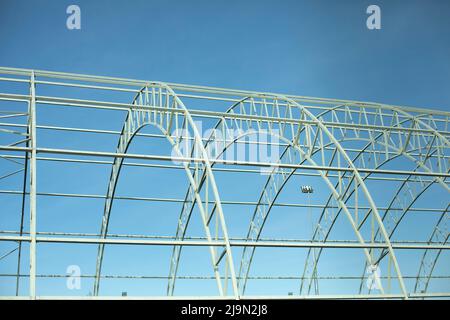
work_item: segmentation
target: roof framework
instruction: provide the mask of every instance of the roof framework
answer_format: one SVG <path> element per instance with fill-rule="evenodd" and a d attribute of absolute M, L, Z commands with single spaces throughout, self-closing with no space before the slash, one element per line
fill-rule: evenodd
<path fill-rule="evenodd" d="M 449 275 L 436 273 L 437 266 L 448 267 L 449 177 L 449 112 L 354 101 L 326 99 L 189 85 L 9 68 L 0 68 L 0 144 L 1 182 L 18 176 L 22 184 L 0 190 L 0 198 L 8 195 L 20 198 L 21 206 L 14 214 L 21 219 L 16 229 L 0 231 L 0 242 L 16 244 L 12 250 L 0 255 L 0 260 L 14 257 L 17 267 L 15 272 L 0 275 L 15 280 L 15 295 L 5 295 L 1 298 L 72 298 L 68 296 L 53 297 L 39 294 L 37 278 L 65 278 L 65 274 L 37 273 L 38 243 L 97 245 L 94 273 L 80 275 L 93 280 L 92 295 L 81 298 L 97 299 L 105 298 L 101 291 L 103 279 L 163 279 L 166 283 L 165 295 L 138 296 L 147 299 L 188 297 L 177 293 L 176 284 L 183 279 L 214 281 L 216 293 L 201 297 L 219 299 L 290 298 L 397 299 L 450 297 L 450 291 L 430 291 L 430 283 L 448 284 Z M 38 202 L 41 197 L 97 199 L 103 202 L 99 233 L 46 231 L 37 229 Z M 177 204 L 177 221 L 172 235 L 111 234 L 109 227 L 114 217 L 113 203 L 120 200 Z M 105 194 L 92 194 L 40 191 L 38 162 L 105 166 L 110 172 Z M 167 275 L 104 275 L 105 248 L 114 245 L 170 247 Z M 163 197 L 121 196 L 116 193 L 125 167 L 149 170 L 165 169 L 163 176 L 183 171 L 187 188 L 179 198 Z M 255 275 L 251 272 L 259 262 L 255 257 L 262 248 L 304 250 L 303 262 L 296 267 L 297 275 Z M 274 211 L 289 208 L 308 213 L 311 225 L 310 237 L 287 239 L 282 232 L 275 238 L 263 237 L 268 221 L 280 219 Z M 40 140 L 40 132 L 89 134 L 114 137 L 117 146 L 112 150 L 50 147 Z M 40 109 L 78 110 L 98 112 L 97 126 L 75 127 L 63 124 L 49 124 L 37 116 Z M 340 252 L 359 250 L 360 274 L 321 275 L 321 263 L 327 250 L 335 250 L 339 260 Z M 256 198 L 227 200 L 217 176 L 225 173 L 232 176 L 236 185 L 242 182 L 241 177 L 248 174 L 264 178 Z M 199 247 L 208 252 L 210 264 L 208 275 L 187 276 L 180 273 L 182 248 Z M 315 202 L 293 203 L 283 201 L 296 181 L 318 183 L 322 197 Z M 281 150 L 274 160 L 224 158 L 232 147 L 275 147 Z M 248 282 L 268 280 L 276 281 L 289 280 L 296 284 L 296 293 L 276 294 L 264 289 L 248 293 Z M 405 239 L 398 235 L 415 213 L 431 218 L 426 237 Z M 230 205 L 246 209 L 250 218 L 241 220 L 247 227 L 241 237 L 231 236 L 229 218 Z M 144 139 L 149 145 L 156 141 L 167 141 L 173 154 L 161 154 L 129 151 L 135 139 Z M 107 111 L 122 115 L 121 129 L 103 129 Z M 376 288 L 368 286 L 368 267 L 382 268 Z M 188 234 L 194 216 L 200 216 L 203 235 L 194 237 Z M 328 279 L 338 280 L 335 294 L 322 293 L 323 283 Z M 402 257 L 404 251 L 414 252 L 415 270 L 411 271 Z M 342 218 L 348 229 L 336 238 L 332 233 L 340 228 Z M 249 137 L 262 132 L 276 142 Z M 349 294 L 345 281 L 350 279 L 358 284 Z M 436 193 L 436 206 L 430 206 L 430 201 L 422 200 Z M 205 136 L 199 122 L 211 129 Z M 388 195 L 379 196 L 382 189 L 390 190 Z M 29 265 L 28 272 L 22 273 L 24 263 Z M 145 132 L 148 126 L 158 131 Z M 20 289 L 25 280 L 28 289 Z M 217 152 L 211 157 L 212 147 Z"/>

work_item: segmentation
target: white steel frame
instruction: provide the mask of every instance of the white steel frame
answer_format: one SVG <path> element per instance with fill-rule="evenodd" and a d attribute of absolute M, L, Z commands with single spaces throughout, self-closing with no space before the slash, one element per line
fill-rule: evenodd
<path fill-rule="evenodd" d="M 72 298 L 68 297 L 45 297 L 36 295 L 36 277 L 57 277 L 62 275 L 36 275 L 36 244 L 40 242 L 97 244 L 98 251 L 95 275 L 87 276 L 95 279 L 92 299 L 101 299 L 100 283 L 103 277 L 121 278 L 101 275 L 105 244 L 173 246 L 173 250 L 167 281 L 167 297 L 132 297 L 153 299 L 180 298 L 174 295 L 176 280 L 183 277 L 177 273 L 183 246 L 206 246 L 209 250 L 219 295 L 205 297 L 214 299 L 231 298 L 235 299 L 278 298 L 368 299 L 449 298 L 450 292 L 431 293 L 427 291 L 436 264 L 443 251 L 450 249 L 448 228 L 449 204 L 443 209 L 414 207 L 415 202 L 434 184 L 450 193 L 449 112 L 354 101 L 327 99 L 188 85 L 0 67 L 0 83 L 24 83 L 29 85 L 29 93 L 0 92 L 0 101 L 14 101 L 28 103 L 28 113 L 0 113 L 0 133 L 20 135 L 20 140 L 11 145 L 0 145 L 1 159 L 23 163 L 23 168 L 0 178 L 24 172 L 23 190 L 0 190 L 0 194 L 17 194 L 23 196 L 20 230 L 0 232 L 0 241 L 14 241 L 18 243 L 17 291 L 16 296 L 3 298 Z M 134 200 L 181 203 L 181 209 L 175 235 L 163 239 L 134 235 L 115 235 L 107 233 L 113 200 L 127 198 L 114 195 L 122 166 L 160 167 L 185 171 L 189 186 L 184 199 L 127 197 Z M 381 288 L 381 293 L 364 292 L 365 267 L 362 271 L 360 291 L 352 295 L 321 295 L 318 286 L 317 266 L 324 248 L 363 248 L 366 267 L 388 259 L 396 274 L 388 277 L 397 281 L 401 292 L 392 294 Z M 259 247 L 308 248 L 308 254 L 301 275 L 297 279 L 299 286 L 298 295 L 249 297 L 245 292 L 247 280 L 258 278 L 251 276 L 250 271 L 255 251 Z M 36 229 L 36 198 L 40 195 L 63 197 L 96 198 L 105 200 L 100 234 L 39 233 Z M 200 135 L 194 119 L 216 119 L 216 128 L 255 132 L 263 130 L 280 139 L 283 150 L 277 162 L 247 161 L 230 161 L 219 158 L 210 159 L 205 148 L 217 138 L 212 135 L 206 139 Z M 112 167 L 106 195 L 52 193 L 38 192 L 36 185 L 37 161 L 92 163 L 107 165 Z M 92 129 L 39 125 L 36 121 L 36 105 L 46 105 L 128 111 L 121 132 Z M 311 239 L 262 239 L 261 234 L 273 207 L 300 207 L 321 209 L 321 216 Z M 106 152 L 38 147 L 37 129 L 44 130 L 86 132 L 119 136 L 116 152 Z M 269 167 L 270 173 L 257 201 L 223 201 L 214 176 L 215 171 L 246 172 L 259 172 L 258 167 Z M 298 175 L 321 177 L 330 190 L 327 202 L 320 205 L 280 203 L 277 199 L 289 179 Z M 437 213 L 439 218 L 426 243 L 392 241 L 395 231 L 406 215 L 415 211 Z M 39 86 L 127 92 L 135 98 L 128 103 L 39 95 Z M 229 237 L 223 207 L 223 203 L 253 207 L 253 215 L 246 238 L 238 239 Z M 167 139 L 177 153 L 177 157 L 145 154 L 131 154 L 126 151 L 135 136 Z M 387 207 L 377 206 L 367 185 L 371 180 L 400 182 L 400 186 Z M 419 250 L 423 253 L 417 275 L 405 277 L 396 256 L 397 250 Z M 346 217 L 358 241 L 333 241 L 328 237 L 340 213 Z M 201 214 L 205 237 L 193 239 L 185 236 L 195 206 Z M 196 99 L 201 102 L 218 101 L 228 103 L 230 108 L 225 111 L 192 109 L 183 103 L 185 99 Z M 19 274 L 23 242 L 30 243 L 30 275 Z M 383 165 L 399 157 L 412 164 L 415 169 L 384 169 Z M 200 153 L 191 152 L 191 156 L 183 155 L 178 148 L 190 138 Z M 19 297 L 19 281 L 21 277 L 29 277 L 29 295 Z M 30 231 L 24 232 L 25 198 L 29 199 Z M 244 133 L 241 137 L 224 137 L 226 144 L 221 152 L 246 137 Z M 2 118 L 25 117 L 29 120 L 27 124 L 2 122 Z M 361 235 L 361 228 L 372 222 L 372 237 L 368 240 Z M 144 134 L 139 131 L 149 125 L 158 128 L 162 134 Z M 416 280 L 414 290 L 408 290 L 403 279 L 412 277 Z M 132 160 L 161 160 L 168 164 L 138 163 Z M 350 140 L 365 144 L 359 150 L 346 145 Z M 240 259 L 233 255 L 232 247 L 244 247 Z M 186 129 L 192 136 L 172 135 L 178 129 Z M 90 160 L 93 155 L 107 160 Z M 170 164 L 175 159 L 183 165 Z M 231 281 L 230 293 L 227 287 Z"/>

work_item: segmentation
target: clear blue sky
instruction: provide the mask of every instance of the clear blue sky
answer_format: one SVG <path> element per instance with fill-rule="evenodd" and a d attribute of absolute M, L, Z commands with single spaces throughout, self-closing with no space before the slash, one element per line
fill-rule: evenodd
<path fill-rule="evenodd" d="M 0 66 L 36 69 L 153 80 L 323 97 L 379 102 L 445 110 L 450 110 L 450 1 L 437 1 L 349 1 L 232 1 L 42 1 L 0 0 Z M 108 252 L 107 260 L 116 251 L 116 263 L 125 250 L 137 260 L 129 265 L 123 263 L 105 268 L 107 273 L 119 273 L 132 270 L 139 274 L 150 274 L 149 266 L 155 267 L 154 273 L 165 275 L 170 251 L 155 248 L 150 250 L 158 259 L 145 257 L 141 248 L 117 247 Z M 64 211 L 86 215 L 86 220 L 73 219 L 59 231 L 98 232 L 99 224 L 88 226 L 87 213 L 80 213 L 65 202 L 42 198 L 40 206 L 51 211 L 51 218 L 43 219 L 41 226 L 58 226 L 57 213 Z M 77 263 L 89 274 L 93 274 L 92 258 L 80 258 L 74 262 L 69 253 L 58 253 L 48 250 L 39 257 L 43 272 L 64 273 L 66 264 Z M 71 192 L 103 194 L 110 168 L 103 168 L 97 181 L 81 180 Z M 104 283 L 104 294 L 120 294 L 121 290 L 134 294 L 148 293 L 146 285 L 127 286 L 117 280 Z M 381 6 L 382 30 L 371 31 L 366 28 L 366 9 L 371 3 Z M 66 7 L 75 3 L 81 7 L 81 30 L 67 30 L 66 25 Z M 64 289 L 64 280 L 48 280 L 39 294 L 74 294 Z M 172 192 L 168 197 L 184 197 L 185 186 L 173 187 L 169 183 L 148 188 Z M 273 270 L 274 255 L 261 256 L 261 273 Z M 0 294 L 12 294 L 13 282 L 0 279 Z M 115 203 L 115 209 L 133 210 L 139 217 L 139 204 Z M 274 288 L 274 293 L 296 292 L 295 282 Z M 14 272 L 14 260 L 0 261 L 0 272 Z M 65 182 L 56 179 L 43 186 L 50 192 L 57 190 Z M 156 232 L 170 236 L 175 230 L 171 219 L 166 228 L 156 228 Z M 181 293 L 201 293 L 203 289 L 187 285 L 179 289 Z M 99 218 L 103 207 L 102 201 L 89 203 Z M 151 294 L 165 294 L 165 282 L 161 280 Z M 3 229 L 13 227 L 4 215 L 0 220 Z M 286 261 L 303 261 L 290 252 Z M 91 283 L 75 294 L 87 294 L 91 288 Z M 188 265 L 182 271 L 186 274 L 198 271 Z M 289 267 L 285 273 L 298 275 L 295 267 Z M 107 145 L 111 152 L 116 142 L 112 138 Z M 88 257 L 95 256 L 96 248 L 92 245 Z M 42 171 L 51 175 L 50 169 L 42 165 Z M 148 185 L 141 179 L 135 187 Z M 448 290 L 448 283 L 435 290 Z M 445 194 L 441 193 L 440 202 L 445 203 Z M 76 177 L 78 173 L 73 171 L 67 176 Z M 208 287 L 214 294 L 214 282 Z M 176 219 L 178 206 L 171 217 Z M 251 192 L 253 200 L 259 191 Z M 124 224 L 133 220 L 117 220 Z M 27 288 L 25 282 L 22 288 L 24 294 Z M 250 291 L 258 294 L 256 286 Z M 147 179 L 159 179 L 157 175 Z M 445 263 L 441 271 L 445 274 Z"/>
<path fill-rule="evenodd" d="M 116 1 L 17 1 L 1 0 L 0 5 L 0 38 L 2 42 L 0 63 L 8 66 L 138 78 L 236 88 L 262 90 L 314 96 L 378 101 L 389 103 L 446 109 L 450 104 L 449 78 L 450 24 L 448 17 L 450 6 L 449 1 L 322 1 L 131 1 L 124 3 Z M 379 4 L 382 10 L 382 30 L 370 32 L 366 27 L 366 7 L 373 3 Z M 66 30 L 66 7 L 73 3 L 79 4 L 82 12 L 82 29 L 77 31 Z"/>

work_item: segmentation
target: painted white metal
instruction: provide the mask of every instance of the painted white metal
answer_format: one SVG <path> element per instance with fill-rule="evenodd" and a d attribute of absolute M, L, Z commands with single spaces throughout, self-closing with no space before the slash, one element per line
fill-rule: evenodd
<path fill-rule="evenodd" d="M 99 246 L 93 295 L 99 294 L 104 246 L 117 244 L 174 246 L 166 288 L 169 296 L 174 294 L 182 246 L 203 246 L 209 249 L 219 295 L 213 298 L 254 299 L 244 294 L 255 247 L 308 248 L 309 252 L 301 278 L 303 291 L 296 298 L 341 298 L 345 299 L 380 298 L 426 298 L 449 297 L 449 293 L 428 293 L 428 285 L 442 250 L 448 250 L 448 205 L 444 208 L 415 208 L 414 203 L 435 184 L 450 194 L 449 112 L 355 101 L 319 98 L 148 81 L 0 67 L 0 83 L 29 84 L 29 92 L 0 92 L 0 101 L 29 104 L 29 112 L 1 111 L 0 133 L 20 136 L 21 140 L 1 146 L 0 160 L 29 164 L 29 182 L 24 180 L 23 190 L 0 190 L 0 194 L 17 194 L 29 200 L 30 224 L 29 232 L 18 231 L 12 235 L 0 230 L 0 241 L 18 241 L 19 257 L 22 241 L 30 244 L 29 299 L 44 299 L 36 291 L 36 247 L 39 242 L 93 244 Z M 387 255 L 395 270 L 395 275 L 389 274 L 389 288 L 391 278 L 399 282 L 400 294 L 381 291 L 382 295 L 374 293 L 336 296 L 318 295 L 317 268 L 323 248 L 360 248 L 364 253 L 366 265 L 377 264 Z M 117 238 L 107 232 L 114 198 L 149 201 L 181 202 L 183 206 L 175 236 L 165 239 L 134 238 L 130 235 Z M 103 219 L 99 236 L 43 236 L 37 230 L 36 200 L 39 195 L 105 199 Z M 203 138 L 193 120 L 216 120 L 218 128 L 266 130 L 273 136 L 277 129 L 284 151 L 278 161 L 230 161 L 209 157 L 206 148 L 216 137 Z M 39 192 L 36 178 L 38 161 L 74 162 L 88 164 L 113 165 L 107 195 L 69 194 L 54 192 Z M 186 172 L 189 186 L 184 199 L 121 197 L 114 194 L 121 167 L 129 165 L 165 169 L 181 169 Z M 316 207 L 322 209 L 322 216 L 310 242 L 281 239 L 267 241 L 260 237 L 272 207 Z M 40 125 L 36 121 L 36 106 L 44 108 L 75 108 L 128 112 L 122 131 Z M 107 152 L 37 147 L 37 130 L 68 131 L 95 134 L 119 135 L 119 140 L 116 152 Z M 276 168 L 269 176 L 258 201 L 222 201 L 213 172 L 257 173 L 259 168 Z M 331 192 L 328 201 L 322 205 L 278 203 L 276 199 L 292 176 L 321 177 Z M 418 211 L 441 214 L 427 243 L 398 243 L 390 239 L 406 215 Z M 166 138 L 176 151 L 180 143 L 190 140 L 200 150 L 200 154 L 169 156 L 127 153 L 128 147 L 135 135 L 150 138 Z M 38 95 L 40 86 L 135 94 L 135 99 L 130 103 Z M 222 204 L 255 206 L 254 214 L 247 238 L 240 240 L 229 237 Z M 425 250 L 417 274 L 414 292 L 407 291 L 395 250 Z M 377 206 L 367 185 L 369 181 L 401 182 L 388 207 Z M 357 242 L 334 242 L 327 239 L 337 217 L 343 211 L 357 238 Z M 205 233 L 204 239 L 190 239 L 185 236 L 194 207 L 199 210 Z M 224 103 L 233 106 L 227 111 L 187 108 L 181 99 Z M 401 157 L 414 165 L 414 169 L 385 169 L 383 165 Z M 231 247 L 243 247 L 244 252 L 237 276 Z M 178 161 L 181 165 L 126 162 L 125 158 L 152 161 Z M 360 230 L 368 222 L 372 223 L 372 238 L 369 242 L 362 237 Z M 152 125 L 161 129 L 161 134 L 142 134 L 138 131 L 145 125 Z M 185 127 L 194 134 L 189 138 L 173 135 L 172 130 Z M 235 144 L 242 144 L 243 135 L 224 140 L 227 148 Z M 2 180 L 23 172 L 28 174 L 26 168 L 0 175 Z M 361 149 L 346 146 L 352 140 L 366 144 Z M 61 154 L 61 158 L 37 156 L 40 154 Z M 327 218 L 325 212 L 332 209 L 338 214 Z M 228 277 L 231 281 L 232 295 L 227 294 Z M 28 115 L 28 125 L 16 120 Z M 17 296 L 19 287 L 20 259 L 17 274 Z M 409 194 L 408 200 L 402 197 L 403 193 Z M 112 162 L 98 158 L 113 158 Z M 310 294 L 314 282 L 315 294 Z M 27 154 L 25 159 L 18 152 Z"/>

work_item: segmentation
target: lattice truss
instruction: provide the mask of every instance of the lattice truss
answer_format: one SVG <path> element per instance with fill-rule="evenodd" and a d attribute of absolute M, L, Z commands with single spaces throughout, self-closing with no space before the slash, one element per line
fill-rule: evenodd
<path fill-rule="evenodd" d="M 449 249 L 449 112 L 362 102 L 324 99 L 167 83 L 8 68 L 0 68 L 0 294 L 5 298 L 85 297 L 207 297 L 242 299 L 259 297 L 272 298 L 450 298 Z M 67 271 L 70 264 L 82 270 L 77 276 Z M 67 284 L 75 279 L 83 285 L 74 289 Z M 254 157 L 270 149 L 270 158 Z"/>

